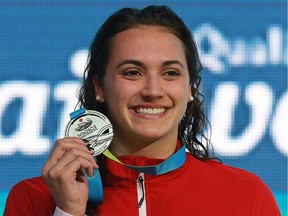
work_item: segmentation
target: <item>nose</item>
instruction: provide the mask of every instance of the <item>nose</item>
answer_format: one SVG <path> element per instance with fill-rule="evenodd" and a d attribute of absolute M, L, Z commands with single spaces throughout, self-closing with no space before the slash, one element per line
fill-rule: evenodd
<path fill-rule="evenodd" d="M 142 97 L 147 98 L 158 98 L 164 96 L 164 91 L 162 87 L 161 81 L 161 77 L 150 75 L 146 77 L 144 86 L 141 92 Z"/>

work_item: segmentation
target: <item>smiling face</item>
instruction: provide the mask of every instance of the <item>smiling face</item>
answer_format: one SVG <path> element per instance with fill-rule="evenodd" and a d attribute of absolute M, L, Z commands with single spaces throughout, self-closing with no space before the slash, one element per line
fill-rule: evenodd
<path fill-rule="evenodd" d="M 175 143 L 178 131 L 178 125 L 185 112 L 189 96 L 191 96 L 191 90 L 186 59 L 183 44 L 176 36 L 169 32 L 165 28 L 148 26 L 141 26 L 118 33 L 113 39 L 111 46 L 111 55 L 107 64 L 103 85 L 99 86 L 97 80 L 94 80 L 95 88 L 95 94 L 101 97 L 100 102 L 104 102 L 107 108 L 108 114 L 113 126 L 117 143 L 130 143 L 136 140 L 138 143 L 153 142 L 160 139 L 165 140 L 171 140 Z"/>

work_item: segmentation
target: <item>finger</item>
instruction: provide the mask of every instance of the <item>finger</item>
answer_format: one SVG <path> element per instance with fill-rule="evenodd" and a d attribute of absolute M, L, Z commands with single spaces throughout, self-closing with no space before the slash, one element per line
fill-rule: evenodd
<path fill-rule="evenodd" d="M 53 173 L 57 173 L 68 165 L 74 160 L 79 157 L 83 158 L 90 162 L 92 164 L 93 168 L 98 168 L 98 166 L 95 161 L 93 157 L 91 152 L 86 153 L 88 152 L 79 149 L 71 148 L 73 149 L 69 149 L 58 161 L 51 169 Z"/>
<path fill-rule="evenodd" d="M 81 139 L 74 137 L 68 137 L 70 138 L 65 138 L 56 140 L 56 141 L 49 157 L 50 160 L 51 158 L 51 161 L 57 160 L 62 157 L 62 155 L 66 152 L 71 148 L 77 148 L 81 149 L 86 150 L 88 149 L 86 145 Z"/>
<path fill-rule="evenodd" d="M 98 168 L 98 166 L 92 154 L 93 154 L 93 152 L 85 150 L 73 148 L 71 148 L 59 159 L 57 164 L 59 164 L 61 166 L 65 166 L 77 157 L 82 157 L 91 162 L 92 163 L 94 168 Z"/>
<path fill-rule="evenodd" d="M 74 137 L 69 137 L 71 138 L 67 138 L 59 139 L 56 141 L 54 146 L 47 160 L 47 161 L 42 170 L 42 175 L 45 175 L 57 162 L 69 149 L 73 148 L 80 149 L 84 151 L 90 152 L 92 151 L 89 151 L 86 145 L 81 139 Z"/>
<path fill-rule="evenodd" d="M 80 157 L 77 157 L 77 158 L 67 165 L 61 172 L 60 176 L 65 179 L 65 181 L 69 179 L 71 180 L 75 180 L 77 177 L 77 173 L 79 173 L 79 170 L 84 169 L 85 169 L 87 173 L 89 176 L 93 176 L 94 170 L 93 172 L 93 167 L 92 163 L 84 158 Z"/>

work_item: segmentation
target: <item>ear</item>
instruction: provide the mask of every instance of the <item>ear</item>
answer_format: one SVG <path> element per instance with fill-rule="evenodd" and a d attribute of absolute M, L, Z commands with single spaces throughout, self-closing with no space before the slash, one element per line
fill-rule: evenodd
<path fill-rule="evenodd" d="M 96 76 L 93 77 L 94 90 L 95 96 L 101 97 L 99 98 L 101 99 L 97 102 L 103 103 L 105 102 L 104 99 L 103 89 L 100 81 L 98 77 Z"/>

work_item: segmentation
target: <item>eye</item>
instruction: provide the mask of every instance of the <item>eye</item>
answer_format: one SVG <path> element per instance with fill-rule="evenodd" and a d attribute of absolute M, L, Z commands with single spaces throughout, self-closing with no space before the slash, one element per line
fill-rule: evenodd
<path fill-rule="evenodd" d="M 179 75 L 180 77 L 180 72 L 179 72 L 176 70 L 167 70 L 169 71 L 165 71 L 163 74 L 164 77 L 170 79 L 174 79 L 178 77 Z"/>
<path fill-rule="evenodd" d="M 141 76 L 141 72 L 140 71 L 135 69 L 130 69 L 132 70 L 127 70 L 123 72 L 123 76 L 129 79 L 136 79 Z"/>

